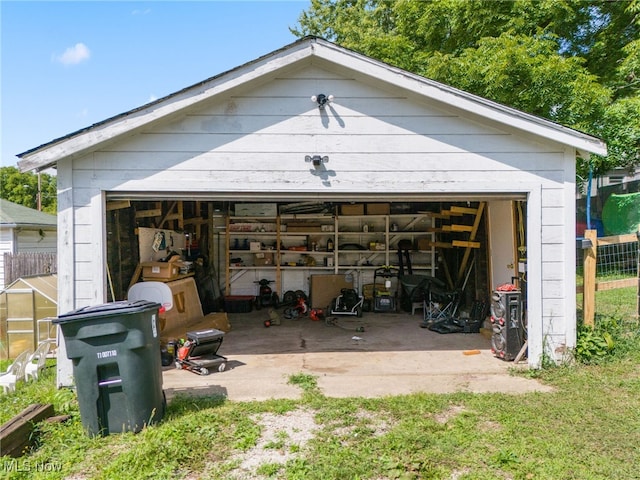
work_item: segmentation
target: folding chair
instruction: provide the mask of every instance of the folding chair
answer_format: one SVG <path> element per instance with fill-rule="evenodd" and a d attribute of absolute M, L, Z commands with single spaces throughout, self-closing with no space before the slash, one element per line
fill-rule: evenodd
<path fill-rule="evenodd" d="M 456 290 L 451 291 L 444 289 L 444 285 L 437 286 L 432 282 L 429 286 L 425 297 L 423 309 L 423 320 L 421 327 L 425 328 L 442 322 L 446 322 L 454 318 L 458 309 L 460 301 L 460 292 Z"/>
<path fill-rule="evenodd" d="M 25 368 L 25 380 L 27 381 L 31 379 L 37 380 L 40 371 L 44 369 L 47 355 L 49 353 L 51 342 L 49 341 L 44 341 L 39 344 L 37 348 L 27 361 Z"/>
<path fill-rule="evenodd" d="M 18 355 L 13 362 L 4 373 L 0 374 L 0 386 L 4 392 L 10 392 L 15 391 L 17 383 L 20 381 L 24 381 L 26 364 L 31 354 L 31 352 L 27 350 Z"/>

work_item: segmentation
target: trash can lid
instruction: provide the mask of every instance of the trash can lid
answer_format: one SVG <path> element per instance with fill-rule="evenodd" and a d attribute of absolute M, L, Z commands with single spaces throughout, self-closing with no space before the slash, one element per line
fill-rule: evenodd
<path fill-rule="evenodd" d="M 152 309 L 158 309 L 162 306 L 158 303 L 144 300 L 136 301 L 118 301 L 92 306 L 88 306 L 63 314 L 52 320 L 52 324 L 58 324 L 83 320 L 88 318 L 103 317 L 118 315 L 119 316 L 137 313 Z"/>

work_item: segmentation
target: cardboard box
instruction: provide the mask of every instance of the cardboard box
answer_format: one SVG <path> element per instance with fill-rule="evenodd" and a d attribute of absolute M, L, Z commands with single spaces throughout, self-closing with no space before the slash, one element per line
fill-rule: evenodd
<path fill-rule="evenodd" d="M 346 205 L 341 205 L 340 211 L 342 216 L 343 215 L 364 215 L 364 204 L 344 204 Z"/>
<path fill-rule="evenodd" d="M 319 308 L 324 309 L 330 306 L 331 302 L 339 295 L 342 288 L 353 288 L 353 277 L 345 275 L 310 275 L 310 298 L 311 308 Z"/>
<path fill-rule="evenodd" d="M 271 252 L 262 252 L 258 253 L 254 253 L 254 266 L 262 266 L 273 265 L 274 263 L 273 257 L 273 253 Z"/>
<path fill-rule="evenodd" d="M 146 280 L 168 280 L 178 277 L 180 270 L 180 264 L 176 262 L 143 262 L 141 265 L 143 269 L 142 276 Z"/>
<path fill-rule="evenodd" d="M 251 251 L 260 251 L 261 249 L 261 242 L 250 242 L 249 245 L 250 248 L 248 249 Z"/>
<path fill-rule="evenodd" d="M 165 343 L 170 340 L 174 339 L 185 338 L 188 331 L 194 331 L 214 328 L 227 333 L 232 329 L 226 312 L 217 312 L 215 313 L 211 313 L 205 316 L 188 320 L 181 324 L 177 324 L 170 328 L 164 328 L 161 332 L 161 341 Z"/>
<path fill-rule="evenodd" d="M 388 215 L 390 212 L 390 203 L 368 203 L 366 206 L 366 211 L 367 215 Z"/>
<path fill-rule="evenodd" d="M 189 277 L 178 280 L 171 281 L 166 283 L 171 289 L 173 298 L 173 307 L 165 312 L 166 321 L 164 330 L 173 331 L 182 327 L 204 316 L 196 284 L 193 277 Z"/>
<path fill-rule="evenodd" d="M 204 317 L 204 322 L 207 328 L 214 328 L 227 333 L 231 330 L 231 326 L 226 312 L 220 312 L 216 313 L 210 313 Z"/>
<path fill-rule="evenodd" d="M 248 204 L 235 204 L 235 216 L 246 217 L 277 217 L 277 204 L 273 203 L 250 203 Z"/>
<path fill-rule="evenodd" d="M 427 238 L 419 238 L 416 243 L 417 250 L 430 250 L 431 248 L 431 240 Z"/>

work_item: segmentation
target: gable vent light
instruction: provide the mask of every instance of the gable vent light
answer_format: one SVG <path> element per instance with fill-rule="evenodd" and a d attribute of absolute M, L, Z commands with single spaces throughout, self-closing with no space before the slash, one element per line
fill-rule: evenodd
<path fill-rule="evenodd" d="M 305 158 L 305 162 L 309 163 L 313 163 L 314 167 L 318 168 L 321 164 L 326 163 L 329 161 L 329 157 L 327 156 L 313 155 L 314 156 L 306 155 Z"/>
<path fill-rule="evenodd" d="M 310 98 L 312 102 L 316 102 L 318 105 L 319 109 L 324 109 L 324 108 L 326 104 L 331 102 L 335 99 L 333 95 L 327 95 L 320 93 L 322 94 L 314 95 Z"/>

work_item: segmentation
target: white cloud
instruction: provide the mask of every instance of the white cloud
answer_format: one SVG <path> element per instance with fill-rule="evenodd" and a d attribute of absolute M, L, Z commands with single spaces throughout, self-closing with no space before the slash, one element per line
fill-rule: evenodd
<path fill-rule="evenodd" d="M 144 10 L 138 10 L 140 9 L 133 10 L 131 14 L 135 16 L 136 15 L 146 15 L 150 13 L 151 11 L 152 10 L 148 8 Z"/>
<path fill-rule="evenodd" d="M 88 116 L 88 112 L 89 113 L 87 108 L 85 108 L 80 111 L 76 113 L 76 117 L 79 118 L 85 118 Z"/>
<path fill-rule="evenodd" d="M 89 59 L 91 55 L 91 53 L 88 47 L 82 43 L 78 43 L 72 47 L 67 48 L 62 55 L 54 55 L 53 60 L 60 63 L 64 65 L 73 65 L 78 64 Z"/>
<path fill-rule="evenodd" d="M 150 94 L 148 101 L 148 103 L 150 103 L 158 99 L 158 97 L 156 95 L 152 94 Z"/>

